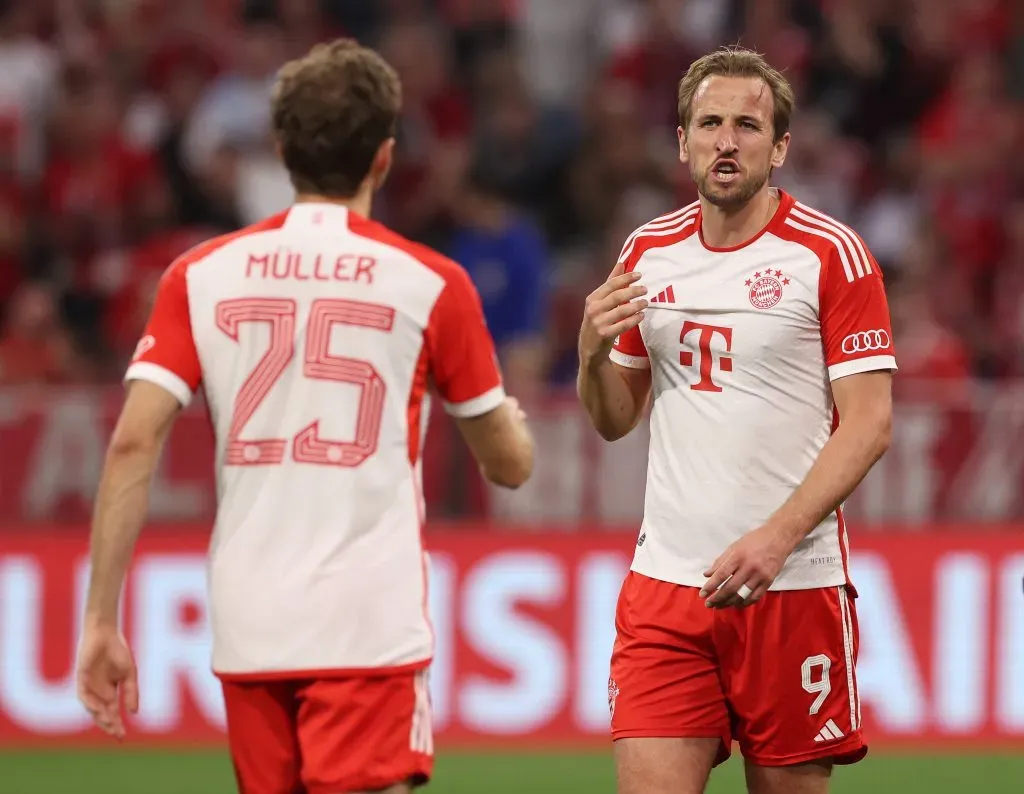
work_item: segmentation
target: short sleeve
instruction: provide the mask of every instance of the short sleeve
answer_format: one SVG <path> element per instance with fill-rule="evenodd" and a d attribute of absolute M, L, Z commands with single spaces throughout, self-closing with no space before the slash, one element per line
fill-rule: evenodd
<path fill-rule="evenodd" d="M 611 361 L 625 367 L 637 369 L 645 369 L 650 367 L 650 363 L 647 350 L 638 326 L 637 326 L 616 337 L 612 350 L 609 357 Z"/>
<path fill-rule="evenodd" d="M 889 310 L 881 270 L 860 239 L 856 238 L 855 251 L 832 249 L 832 255 L 824 264 L 819 288 L 821 332 L 830 381 L 869 370 L 897 370 Z"/>
<path fill-rule="evenodd" d="M 646 369 L 650 367 L 649 356 L 639 326 L 637 326 L 616 337 L 609 358 L 615 363 L 628 368 L 639 369 Z M 623 272 L 628 273 L 634 270 L 639 259 L 637 246 L 632 245 L 635 234 L 627 239 L 619 258 L 628 257 Z"/>
<path fill-rule="evenodd" d="M 505 394 L 492 338 L 486 326 L 480 296 L 465 271 L 454 265 L 445 275 L 446 283 L 435 304 L 425 332 L 425 339 L 431 376 L 447 412 L 456 418 L 470 418 L 490 412 L 504 402 Z"/>
<path fill-rule="evenodd" d="M 201 370 L 192 330 L 185 275 L 186 268 L 180 260 L 168 269 L 160 280 L 151 313 L 143 335 L 137 345 L 132 361 L 125 374 L 125 381 L 144 380 L 160 386 L 176 397 L 183 406 L 188 405 L 201 381 Z"/>

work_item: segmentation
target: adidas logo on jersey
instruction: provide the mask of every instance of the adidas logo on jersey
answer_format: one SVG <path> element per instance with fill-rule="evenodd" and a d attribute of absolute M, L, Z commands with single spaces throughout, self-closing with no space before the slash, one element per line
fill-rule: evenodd
<path fill-rule="evenodd" d="M 665 304 L 671 304 L 675 303 L 674 287 L 670 285 L 659 293 L 655 297 L 650 300 L 650 304 L 654 304 L 658 303 Z"/>
<path fill-rule="evenodd" d="M 833 720 L 829 719 L 813 741 L 818 742 L 822 742 L 835 741 L 844 738 L 844 734 L 838 727 Z"/>

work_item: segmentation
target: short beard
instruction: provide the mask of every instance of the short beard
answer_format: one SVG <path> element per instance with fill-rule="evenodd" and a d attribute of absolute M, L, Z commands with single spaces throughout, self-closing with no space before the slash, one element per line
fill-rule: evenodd
<path fill-rule="evenodd" d="M 695 169 L 691 168 L 691 175 L 697 186 L 699 194 L 711 204 L 724 211 L 733 212 L 740 210 L 756 195 L 767 182 L 770 174 L 770 170 L 747 178 L 738 186 L 724 191 L 717 188 L 711 182 L 710 175 L 706 172 L 700 174 L 694 173 Z"/>

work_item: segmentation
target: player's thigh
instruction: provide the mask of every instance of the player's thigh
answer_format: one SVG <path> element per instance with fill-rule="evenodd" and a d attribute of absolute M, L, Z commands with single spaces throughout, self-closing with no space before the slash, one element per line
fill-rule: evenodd
<path fill-rule="evenodd" d="M 238 682 L 222 681 L 227 722 L 228 743 L 240 794 L 297 794 L 302 791 L 300 772 L 300 754 L 296 730 L 298 705 L 295 696 L 295 685 L 291 682 Z"/>
<path fill-rule="evenodd" d="M 614 746 L 617 786 L 617 794 L 703 794 L 712 769 L 721 753 L 721 739 L 716 738 L 626 738 L 616 740 Z"/>
<path fill-rule="evenodd" d="M 728 758 L 731 741 L 729 717 L 713 647 L 713 615 L 703 605 L 696 588 L 686 588 L 630 572 L 623 584 L 616 611 L 616 637 L 612 653 L 609 686 L 612 737 L 615 741 L 619 783 L 622 791 L 670 792 L 702 790 L 711 766 Z M 657 788 L 656 780 L 661 780 L 668 788 Z"/>
<path fill-rule="evenodd" d="M 422 670 L 390 675 L 317 680 L 309 682 L 299 692 L 298 734 L 303 758 L 302 779 L 309 794 L 337 794 L 341 792 L 388 792 L 428 782 L 433 767 L 433 740 L 426 672 Z"/>
<path fill-rule="evenodd" d="M 833 763 L 829 758 L 795 766 L 777 767 L 769 767 L 759 766 L 748 760 L 745 765 L 745 771 L 748 794 L 828 794 Z"/>
<path fill-rule="evenodd" d="M 372 792 L 367 791 L 361 792 L 344 792 L 344 794 L 410 794 L 413 790 L 413 785 L 410 783 L 402 783 L 383 789 Z"/>
<path fill-rule="evenodd" d="M 860 727 L 860 707 L 856 673 L 858 633 L 854 603 L 843 586 L 809 590 L 770 592 L 756 606 L 732 612 L 734 642 L 720 642 L 726 693 L 735 715 L 735 735 L 745 758 L 760 767 L 788 767 L 825 759 L 839 764 L 854 763 L 868 752 Z"/>

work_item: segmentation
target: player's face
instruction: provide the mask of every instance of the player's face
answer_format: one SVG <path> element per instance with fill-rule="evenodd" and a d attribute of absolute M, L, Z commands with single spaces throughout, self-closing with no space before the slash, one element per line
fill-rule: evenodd
<path fill-rule="evenodd" d="M 772 168 L 782 166 L 790 138 L 788 132 L 778 142 L 774 141 L 773 114 L 773 96 L 769 87 L 759 78 L 731 77 L 716 75 L 708 78 L 700 85 L 692 101 L 690 124 L 687 129 L 679 128 L 680 160 L 687 164 L 701 195 L 712 204 L 726 210 L 736 210 L 744 205 L 766 185 Z"/>

